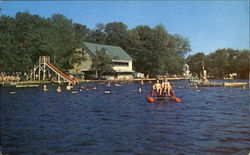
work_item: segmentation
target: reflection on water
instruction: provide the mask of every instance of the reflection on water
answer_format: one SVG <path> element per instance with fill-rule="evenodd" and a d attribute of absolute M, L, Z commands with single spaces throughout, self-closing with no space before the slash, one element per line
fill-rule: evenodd
<path fill-rule="evenodd" d="M 149 92 L 151 85 L 147 83 L 142 86 L 136 83 L 128 83 L 118 87 L 108 87 L 99 84 L 95 84 L 99 90 L 92 90 L 80 92 L 73 94 L 69 91 L 63 89 L 63 93 L 55 93 L 56 86 L 49 86 L 49 92 L 42 92 L 42 86 L 39 88 L 30 88 L 20 89 L 3 87 L 1 91 L 1 144 L 3 153 L 14 154 L 56 154 L 58 153 L 69 154 L 177 154 L 247 154 L 250 149 L 249 87 L 245 91 L 240 87 L 231 88 L 223 87 L 200 88 L 200 92 L 192 88 L 175 88 L 176 95 L 181 98 L 182 103 L 174 103 L 171 101 L 158 101 L 154 104 L 148 103 L 145 98 Z M 172 85 L 177 86 L 184 85 L 187 81 L 175 81 Z M 82 85 L 92 86 L 93 84 L 81 84 L 75 87 L 75 90 Z M 104 90 L 110 90 L 112 94 L 104 94 Z M 141 94 L 137 91 L 140 86 L 143 90 Z M 10 94 L 11 90 L 17 94 Z"/>

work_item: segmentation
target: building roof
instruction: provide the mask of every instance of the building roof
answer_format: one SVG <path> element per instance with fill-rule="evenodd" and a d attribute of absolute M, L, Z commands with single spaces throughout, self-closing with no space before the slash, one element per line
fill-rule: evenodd
<path fill-rule="evenodd" d="M 122 47 L 116 46 L 106 45 L 93 43 L 85 42 L 83 42 L 85 47 L 87 48 L 87 52 L 91 52 L 92 56 L 95 56 L 96 55 L 96 51 L 100 51 L 101 49 L 105 49 L 105 53 L 109 56 L 113 58 L 115 60 L 126 60 L 128 61 L 133 59 L 121 48 Z"/>

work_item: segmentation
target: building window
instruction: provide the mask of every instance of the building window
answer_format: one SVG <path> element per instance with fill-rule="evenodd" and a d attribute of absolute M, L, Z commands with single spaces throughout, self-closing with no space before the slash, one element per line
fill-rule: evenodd
<path fill-rule="evenodd" d="M 113 62 L 114 64 L 114 66 L 129 66 L 129 63 L 127 62 Z"/>

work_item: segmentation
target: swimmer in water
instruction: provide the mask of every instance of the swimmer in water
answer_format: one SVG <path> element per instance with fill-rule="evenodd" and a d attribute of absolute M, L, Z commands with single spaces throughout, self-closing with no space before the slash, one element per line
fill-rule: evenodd
<path fill-rule="evenodd" d="M 44 85 L 43 89 L 44 91 L 48 91 L 48 89 L 46 85 Z"/>
<path fill-rule="evenodd" d="M 57 92 L 61 92 L 62 91 L 60 86 L 58 86 L 56 90 Z"/>

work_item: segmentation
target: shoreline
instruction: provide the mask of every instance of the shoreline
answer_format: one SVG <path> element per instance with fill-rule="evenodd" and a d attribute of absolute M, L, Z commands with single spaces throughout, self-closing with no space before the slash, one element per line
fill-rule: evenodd
<path fill-rule="evenodd" d="M 20 86 L 31 85 L 48 84 L 56 83 L 57 84 L 66 84 L 69 82 L 65 81 L 41 81 L 27 80 L 27 81 L 9 82 L 0 82 L 0 86 L 15 86 L 22 85 Z M 149 79 L 143 78 L 145 79 L 130 79 L 124 80 L 120 79 L 110 80 L 77 80 L 79 81 L 75 84 L 86 83 L 92 83 L 99 82 L 103 83 L 110 82 L 138 82 L 142 81 L 147 82 L 152 81 L 156 81 L 157 78 L 147 78 Z M 167 78 L 167 80 L 171 81 L 184 80 L 189 80 L 186 78 Z M 221 79 L 219 80 L 229 81 L 234 80 L 238 80 L 236 79 Z M 165 78 L 158 78 L 159 80 L 163 80 Z"/>
<path fill-rule="evenodd" d="M 62 84 L 68 83 L 69 82 L 59 81 L 61 82 L 57 81 L 38 81 L 29 80 L 25 81 L 11 82 L 2 82 L 0 83 L 2 86 L 7 85 L 13 86 L 17 85 L 34 84 L 49 84 L 53 83 Z M 134 79 L 122 80 L 118 79 L 112 80 L 78 80 L 77 84 L 82 83 L 100 82 L 111 82 L 109 81 L 116 82 L 131 82 L 148 81 L 154 81 L 157 79 L 155 78 L 150 78 L 146 79 Z M 171 81 L 176 80 L 185 80 L 185 78 L 166 78 Z M 159 80 L 163 80 L 163 78 L 159 78 Z"/>

